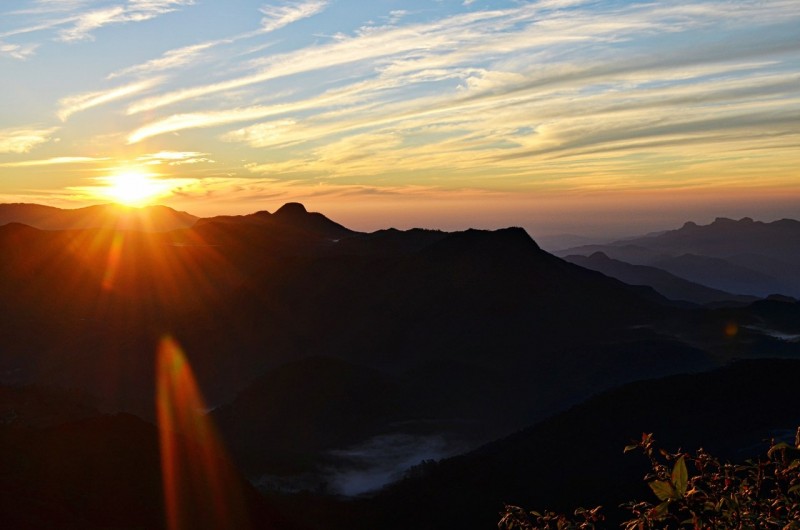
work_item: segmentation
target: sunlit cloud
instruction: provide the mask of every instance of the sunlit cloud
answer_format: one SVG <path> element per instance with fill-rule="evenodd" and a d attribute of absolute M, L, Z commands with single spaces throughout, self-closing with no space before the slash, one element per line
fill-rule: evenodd
<path fill-rule="evenodd" d="M 62 121 L 66 121 L 73 114 L 101 105 L 132 96 L 136 94 L 150 89 L 159 84 L 160 79 L 150 79 L 141 82 L 137 82 L 103 91 L 93 92 L 69 96 L 59 101 L 60 108 L 57 114 Z"/>
<path fill-rule="evenodd" d="M 449 47 L 458 45 L 460 41 L 457 37 L 459 25 L 469 25 L 477 20 L 498 18 L 497 12 L 466 16 L 462 15 L 435 24 L 379 30 L 349 38 L 343 38 L 326 45 L 313 46 L 257 62 L 258 71 L 248 75 L 219 82 L 179 90 L 144 99 L 129 106 L 128 112 L 132 114 L 152 110 L 186 100 L 241 88 L 289 76 L 321 69 L 327 69 L 347 64 L 393 56 L 399 56 L 405 53 L 427 50 L 445 44 Z M 440 36 L 436 31 L 449 24 L 454 26 Z"/>
<path fill-rule="evenodd" d="M 0 41 L 0 57 L 5 56 L 20 60 L 25 60 L 34 54 L 38 46 L 35 44 L 27 44 L 23 45 L 19 44 L 11 44 Z"/>
<path fill-rule="evenodd" d="M 347 96 L 341 92 L 326 94 L 315 100 L 309 100 L 273 105 L 264 105 L 219 111 L 178 114 L 143 126 L 131 133 L 128 138 L 129 143 L 136 143 L 154 136 L 190 129 L 213 127 L 246 121 L 250 121 L 311 108 L 342 99 Z"/>
<path fill-rule="evenodd" d="M 11 129 L 0 129 L 0 153 L 26 153 L 38 145 L 48 142 L 53 134 L 59 129 L 57 128 L 13 128 Z"/>
<path fill-rule="evenodd" d="M 237 34 L 230 37 L 182 47 L 166 51 L 161 57 L 111 73 L 108 79 L 130 75 L 151 75 L 159 72 L 187 67 L 195 65 L 205 53 L 221 45 L 233 43 L 277 30 L 300 20 L 310 17 L 323 11 L 327 5 L 327 0 L 312 0 L 304 3 L 277 5 L 265 5 L 260 10 L 263 16 L 260 29 Z M 132 114 L 139 111 L 133 109 Z"/>
<path fill-rule="evenodd" d="M 108 25 L 135 22 L 142 22 L 174 11 L 180 7 L 194 4 L 194 0 L 129 0 L 124 4 L 85 11 L 77 14 L 74 19 L 69 20 L 68 26 L 59 32 L 59 39 L 66 42 L 91 39 L 94 31 Z"/>
<path fill-rule="evenodd" d="M 214 160 L 208 158 L 208 153 L 196 152 L 187 152 L 161 151 L 161 152 L 138 156 L 137 161 L 147 164 L 160 164 L 165 163 L 172 166 L 188 164 L 209 163 L 214 163 Z"/>
<path fill-rule="evenodd" d="M 264 16 L 261 21 L 262 27 L 265 32 L 269 32 L 277 30 L 300 20 L 310 17 L 323 11 L 327 5 L 327 0 L 306 0 L 308 1 L 291 4 L 275 5 L 265 5 L 260 10 Z"/>
<path fill-rule="evenodd" d="M 3 13 L 11 27 L 0 33 L 0 38 L 33 34 L 52 30 L 56 32 L 55 39 L 62 42 L 71 42 L 87 40 L 93 40 L 95 31 L 109 25 L 114 25 L 147 21 L 163 15 L 177 11 L 181 7 L 193 5 L 195 0 L 121 0 L 112 4 L 95 0 L 49 0 L 40 2 L 34 2 L 32 6 Z M 29 56 L 40 43 L 30 43 L 20 46 Z M 14 20 L 19 20 L 15 28 L 13 25 Z"/>
<path fill-rule="evenodd" d="M 54 157 L 52 158 L 37 160 L 28 160 L 16 162 L 0 163 L 0 167 L 32 167 L 58 165 L 87 164 L 91 164 L 110 160 L 106 157 L 97 158 L 93 157 Z"/>
<path fill-rule="evenodd" d="M 10 13 L 15 15 L 26 14 L 48 14 L 68 12 L 84 7 L 89 4 L 93 0 L 33 0 L 31 7 L 16 10 Z"/>
<path fill-rule="evenodd" d="M 125 76 L 134 75 L 150 75 L 168 70 L 179 68 L 192 64 L 198 60 L 202 53 L 224 41 L 213 41 L 179 48 L 165 52 L 161 57 L 154 59 L 138 65 L 131 66 L 109 74 L 108 79 Z"/>

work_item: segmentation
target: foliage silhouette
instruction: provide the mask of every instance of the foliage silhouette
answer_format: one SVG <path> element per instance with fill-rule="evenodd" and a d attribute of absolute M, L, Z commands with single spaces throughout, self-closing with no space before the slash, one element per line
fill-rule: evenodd
<path fill-rule="evenodd" d="M 650 459 L 651 471 L 643 477 L 659 502 L 635 501 L 622 504 L 633 516 L 622 524 L 623 530 L 722 529 L 800 529 L 800 428 L 798 428 L 794 446 L 783 442 L 773 443 L 766 455 L 737 464 L 722 462 L 701 448 L 693 454 L 682 452 L 670 453 L 662 449 L 656 450 L 653 434 L 643 434 L 641 440 L 625 447 L 625 452 L 640 449 Z M 579 508 L 570 516 L 550 511 L 528 511 L 517 506 L 507 505 L 497 526 L 503 530 L 598 530 L 603 520 L 602 507 L 598 506 L 592 509 Z"/>

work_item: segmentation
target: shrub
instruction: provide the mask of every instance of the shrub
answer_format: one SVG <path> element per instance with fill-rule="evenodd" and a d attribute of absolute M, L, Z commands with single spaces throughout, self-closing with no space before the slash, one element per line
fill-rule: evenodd
<path fill-rule="evenodd" d="M 759 529 L 800 530 L 800 431 L 799 427 L 794 446 L 784 443 L 773 443 L 766 455 L 740 464 L 723 463 L 702 449 L 693 454 L 680 452 L 674 453 L 656 449 L 653 434 L 643 434 L 641 440 L 625 447 L 625 452 L 640 450 L 650 459 L 651 470 L 644 478 L 658 501 L 634 501 L 623 505 L 633 516 L 622 524 L 623 530 L 676 529 L 710 530 L 715 529 Z M 572 516 L 548 512 L 527 511 L 517 506 L 507 505 L 497 526 L 505 530 L 595 530 L 603 520 L 601 507 L 576 510 Z"/>

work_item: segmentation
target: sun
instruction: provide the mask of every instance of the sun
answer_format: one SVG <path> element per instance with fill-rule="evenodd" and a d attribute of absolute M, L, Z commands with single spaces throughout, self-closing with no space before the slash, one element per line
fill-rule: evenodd
<path fill-rule="evenodd" d="M 106 185 L 101 190 L 102 194 L 119 203 L 130 206 L 139 206 L 151 203 L 155 200 L 169 194 L 170 186 L 167 182 L 157 179 L 154 175 L 139 171 L 127 170 L 102 178 Z"/>

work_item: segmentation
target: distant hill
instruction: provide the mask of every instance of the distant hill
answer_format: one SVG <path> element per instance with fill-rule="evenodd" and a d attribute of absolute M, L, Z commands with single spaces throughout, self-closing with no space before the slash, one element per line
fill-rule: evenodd
<path fill-rule="evenodd" d="M 672 257 L 664 257 L 653 261 L 653 266 L 663 269 L 681 277 L 691 278 L 696 282 L 729 292 L 744 293 L 764 297 L 771 294 L 780 293 L 790 294 L 795 292 L 789 281 L 786 282 L 758 270 L 758 263 L 754 263 L 754 268 L 746 267 L 735 264 L 729 259 L 692 254 L 683 254 Z"/>
<path fill-rule="evenodd" d="M 734 293 L 763 297 L 776 293 L 800 297 L 800 277 L 796 272 L 800 267 L 800 221 L 785 219 L 767 223 L 745 217 L 739 220 L 719 218 L 709 225 L 699 225 L 688 221 L 680 229 L 615 242 L 610 244 L 581 246 L 558 251 L 558 256 L 579 255 L 587 256 L 601 251 L 611 258 L 637 265 L 648 265 L 663 269 L 684 279 L 716 289 Z"/>
<path fill-rule="evenodd" d="M 700 304 L 726 302 L 749 303 L 755 301 L 757 297 L 738 295 L 712 288 L 690 281 L 653 266 L 635 265 L 618 260 L 612 259 L 602 252 L 596 252 L 589 256 L 575 255 L 565 256 L 565 260 L 589 269 L 598 271 L 632 285 L 648 285 L 669 299 L 687 301 Z"/>
<path fill-rule="evenodd" d="M 328 521 L 319 527 L 333 528 L 436 529 L 470 529 L 491 528 L 497 521 L 504 502 L 535 510 L 551 509 L 570 514 L 576 507 L 602 506 L 610 518 L 603 527 L 614 528 L 627 513 L 617 507 L 630 500 L 656 501 L 642 477 L 650 469 L 646 458 L 637 453 L 623 454 L 623 446 L 641 437 L 641 432 L 654 433 L 659 449 L 693 451 L 701 447 L 722 458 L 740 460 L 766 451 L 770 437 L 781 436 L 793 442 L 795 430 L 800 423 L 800 396 L 795 390 L 795 382 L 800 375 L 800 360 L 763 360 L 737 363 L 716 371 L 633 383 L 591 398 L 582 404 L 510 436 L 465 455 L 419 467 L 414 473 L 364 505 L 363 517 Z"/>
<path fill-rule="evenodd" d="M 535 235 L 536 241 L 541 247 L 549 252 L 556 252 L 564 249 L 595 244 L 604 244 L 610 242 L 613 238 L 593 237 L 583 236 L 572 234 L 558 234 L 554 235 Z"/>
<path fill-rule="evenodd" d="M 66 230 L 99 228 L 156 232 L 173 230 L 192 226 L 198 218 L 185 212 L 180 212 L 166 206 L 150 206 L 139 208 L 110 204 L 98 205 L 75 209 L 63 209 L 35 204 L 14 203 L 16 204 L 0 204 L 0 225 L 11 223 L 20 223 L 44 230 Z"/>

